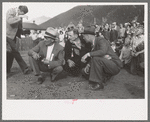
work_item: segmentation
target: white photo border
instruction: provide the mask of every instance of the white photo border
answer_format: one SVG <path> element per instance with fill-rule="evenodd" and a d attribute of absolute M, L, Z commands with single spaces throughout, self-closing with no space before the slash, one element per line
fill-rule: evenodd
<path fill-rule="evenodd" d="M 89 2 L 83 3 L 83 2 L 78 4 L 82 5 L 135 5 L 144 5 L 145 13 L 144 12 L 144 16 L 145 42 L 145 98 L 143 99 L 97 99 L 99 100 L 94 99 L 86 100 L 87 99 L 83 99 L 76 101 L 73 105 L 71 99 L 69 100 L 7 100 L 6 95 L 7 97 L 6 74 L 6 24 L 5 20 L 6 20 L 5 16 L 6 12 L 5 9 L 7 5 L 7 2 L 3 2 L 2 5 L 2 41 L 3 39 L 2 48 L 2 81 L 2 120 L 147 120 L 148 118 L 148 63 L 148 3 L 144 2 L 139 2 L 141 3 L 136 2 L 126 3 L 123 2 L 123 4 L 120 2 L 116 3 L 112 2 L 108 3 L 100 2 L 95 2 L 93 3 Z M 62 4 L 70 4 L 70 3 L 66 3 L 60 2 Z M 20 2 L 21 4 L 24 3 L 29 3 L 27 2 Z M 54 4 L 54 1 L 53 3 L 49 2 L 49 3 Z M 76 4 L 78 3 L 71 3 L 72 4 Z"/>

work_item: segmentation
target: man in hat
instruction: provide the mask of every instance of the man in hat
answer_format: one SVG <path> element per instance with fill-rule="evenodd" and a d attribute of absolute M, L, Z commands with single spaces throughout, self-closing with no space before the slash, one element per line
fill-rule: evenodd
<path fill-rule="evenodd" d="M 56 41 L 58 37 L 58 33 L 57 30 L 51 27 L 49 27 L 46 29 L 45 36 L 44 34 L 45 39 L 46 40 L 42 41 L 28 52 L 29 57 L 29 61 L 32 69 L 33 69 L 35 76 L 39 77 L 37 79 L 37 83 L 39 84 L 43 83 L 44 79 L 44 78 L 41 73 L 41 71 L 44 72 L 49 72 L 51 77 L 51 81 L 54 82 L 59 73 L 61 73 L 63 69 L 62 65 L 64 64 L 64 54 L 63 47 Z"/>
<path fill-rule="evenodd" d="M 94 33 L 94 29 L 93 31 L 88 29 L 89 30 L 84 30 L 84 32 L 82 34 L 84 39 L 87 43 L 91 43 L 92 47 L 93 47 L 91 52 L 86 53 L 81 59 L 82 62 L 86 62 L 86 60 L 89 56 L 91 58 L 90 62 L 87 65 L 82 71 L 83 75 L 86 75 L 89 81 L 90 87 L 93 90 L 103 89 L 104 87 L 103 83 L 105 82 L 105 79 L 109 77 L 109 78 L 114 75 L 118 74 L 122 66 L 122 63 L 118 57 L 114 52 L 110 46 L 110 44 L 104 38 L 100 37 L 95 37 Z"/>
<path fill-rule="evenodd" d="M 20 6 L 17 8 L 12 8 L 7 11 L 6 16 L 6 35 L 7 45 L 10 45 L 7 47 L 11 47 L 8 49 L 12 49 L 8 51 L 7 52 L 7 73 L 10 73 L 10 70 L 12 66 L 13 60 L 15 58 L 20 67 L 24 74 L 30 73 L 28 72 L 30 71 L 27 65 L 23 59 L 22 58 L 18 50 L 18 48 L 16 44 L 16 39 L 21 36 L 22 24 L 22 18 L 29 18 L 24 14 L 28 13 L 28 8 L 25 6 Z"/>

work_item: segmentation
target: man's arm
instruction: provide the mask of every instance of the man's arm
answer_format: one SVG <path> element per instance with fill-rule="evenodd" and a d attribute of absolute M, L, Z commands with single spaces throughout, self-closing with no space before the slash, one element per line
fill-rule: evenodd
<path fill-rule="evenodd" d="M 98 42 L 97 45 L 99 45 L 99 49 L 94 51 L 90 52 L 90 56 L 92 57 L 99 56 L 100 57 L 106 55 L 108 48 L 107 42 L 105 41 L 108 41 L 103 38 L 101 38 L 101 40 L 96 41 Z"/>
<path fill-rule="evenodd" d="M 40 49 L 40 43 L 38 43 L 35 47 L 30 50 L 29 50 L 28 54 L 29 56 L 33 56 L 34 53 L 39 53 Z"/>
<path fill-rule="evenodd" d="M 19 22 L 20 20 L 21 22 L 21 18 L 18 16 L 16 16 L 16 14 L 15 10 L 12 9 L 8 10 L 8 11 L 6 15 L 6 21 L 10 24 L 14 24 Z"/>

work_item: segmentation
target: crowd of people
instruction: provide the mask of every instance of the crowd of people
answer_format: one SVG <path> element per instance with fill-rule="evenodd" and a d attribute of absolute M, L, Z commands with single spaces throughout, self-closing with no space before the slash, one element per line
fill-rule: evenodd
<path fill-rule="evenodd" d="M 50 72 L 51 82 L 55 82 L 59 76 L 62 72 L 68 75 L 75 76 L 79 76 L 80 74 L 84 77 L 89 81 L 89 88 L 93 90 L 98 90 L 104 88 L 104 84 L 113 76 L 118 74 L 122 68 L 126 68 L 131 74 L 137 74 L 139 75 L 144 74 L 144 23 L 139 23 L 136 21 L 131 21 L 133 22 L 122 24 L 121 22 L 118 26 L 117 22 L 110 23 L 112 24 L 107 23 L 100 25 L 85 26 L 80 22 L 75 26 L 72 22 L 65 28 L 59 28 L 47 27 L 42 41 L 35 41 L 35 45 L 32 49 L 28 51 L 30 66 L 34 74 L 37 79 L 37 83 L 41 85 L 44 81 L 44 78 L 41 72 Z M 30 73 L 29 69 L 26 64 L 21 57 L 19 51 L 15 47 L 15 41 L 17 36 L 18 24 L 28 11 L 27 6 L 22 6 L 14 10 L 9 10 L 7 14 L 7 49 L 7 73 L 9 73 L 12 65 L 12 61 L 10 66 L 9 56 L 12 55 L 16 60 L 20 66 L 24 74 Z M 32 36 L 35 40 L 38 38 L 35 32 Z M 15 23 L 17 26 L 15 27 L 11 25 Z M 14 14 L 15 11 L 19 14 Z M 11 16 L 13 12 L 14 16 Z"/>

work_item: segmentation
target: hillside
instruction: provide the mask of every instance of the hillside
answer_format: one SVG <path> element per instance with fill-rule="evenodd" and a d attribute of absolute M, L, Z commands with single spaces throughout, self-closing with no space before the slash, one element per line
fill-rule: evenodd
<path fill-rule="evenodd" d="M 142 5 L 102 5 L 104 6 L 96 5 L 90 5 L 86 6 L 82 5 L 84 6 L 78 6 L 73 8 L 66 12 L 62 13 L 47 21 L 39 25 L 42 26 L 40 27 L 46 28 L 50 26 L 55 27 L 66 26 L 71 22 L 72 22 L 76 25 L 82 18 L 83 22 L 83 25 L 88 26 L 86 25 L 90 25 L 94 23 L 94 18 L 96 18 L 96 22 L 97 24 L 101 24 L 102 23 L 102 19 L 103 17 L 107 18 L 107 22 L 110 23 L 114 21 L 119 22 L 117 23 L 122 23 L 129 22 L 133 20 L 135 16 L 138 16 L 138 22 L 143 22 L 144 20 L 144 6 Z"/>
<path fill-rule="evenodd" d="M 33 19 L 29 21 L 24 21 L 26 22 L 33 23 L 34 20 L 36 25 L 37 24 L 38 25 L 43 23 L 47 21 L 48 20 L 50 20 L 50 17 L 42 16 L 40 17 L 38 17 Z"/>

